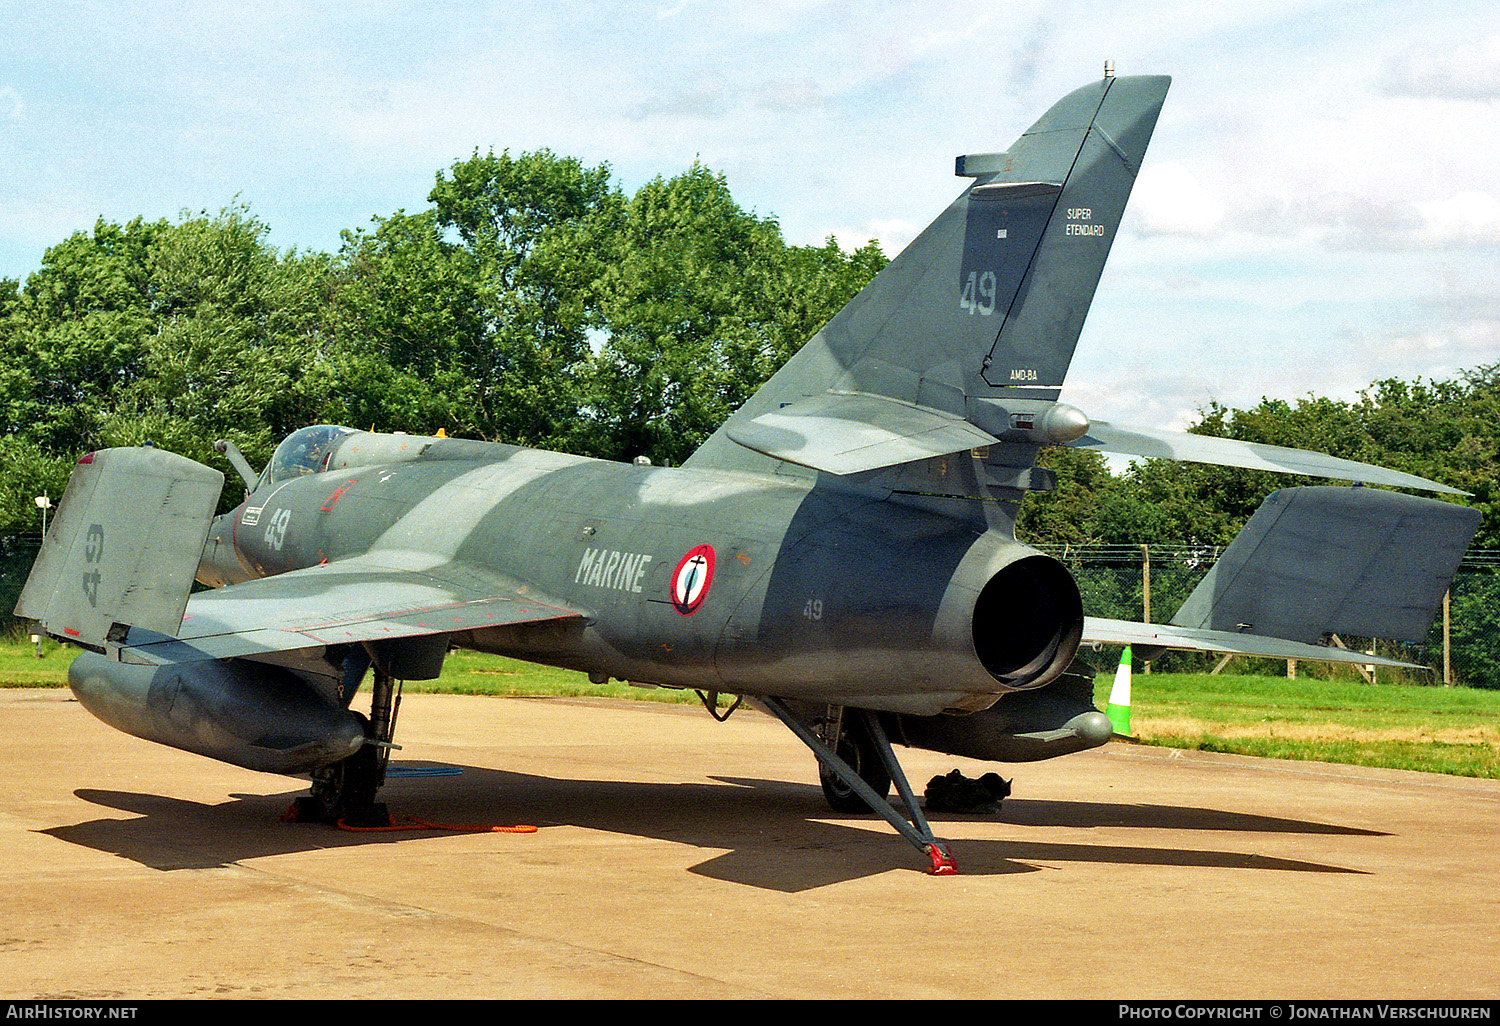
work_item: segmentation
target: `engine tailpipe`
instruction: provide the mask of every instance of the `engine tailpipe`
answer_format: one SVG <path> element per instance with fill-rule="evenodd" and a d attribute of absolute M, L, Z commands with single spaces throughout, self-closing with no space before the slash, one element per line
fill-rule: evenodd
<path fill-rule="evenodd" d="M 991 577 L 979 594 L 972 612 L 972 633 L 975 655 L 995 680 L 1011 689 L 1042 687 L 1063 673 L 1073 660 L 1081 640 L 1083 624 L 1082 600 L 1075 581 L 1060 562 L 1039 553 L 1011 561 Z"/>
<path fill-rule="evenodd" d="M 100 720 L 128 734 L 253 770 L 287 774 L 306 773 L 354 755 L 365 741 L 364 727 L 357 715 L 327 703 L 294 674 L 279 667 L 242 660 L 146 665 L 113 662 L 93 652 L 77 656 L 69 669 L 69 686 L 82 705 Z"/>

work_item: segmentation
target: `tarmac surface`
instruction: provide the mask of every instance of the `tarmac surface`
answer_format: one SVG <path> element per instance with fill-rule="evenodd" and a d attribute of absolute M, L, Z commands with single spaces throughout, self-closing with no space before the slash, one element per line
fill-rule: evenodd
<path fill-rule="evenodd" d="M 122 735 L 91 718 L 64 690 L 1 690 L 0 704 L 0 998 L 1002 998 L 1493 999 L 1500 995 L 1500 782 L 1124 746 L 1003 769 L 1015 782 L 998 815 L 933 815 L 934 830 L 951 844 L 961 875 L 929 877 L 925 859 L 879 819 L 832 814 L 823 802 L 812 755 L 774 719 L 743 710 L 721 725 L 694 707 L 623 701 L 407 695 L 400 716 L 396 776 L 383 792 L 394 814 L 446 823 L 535 824 L 537 833 L 353 832 L 277 820 L 304 782 L 235 768 Z M 994 766 L 898 748 L 915 788 L 956 767 L 973 777 Z"/>

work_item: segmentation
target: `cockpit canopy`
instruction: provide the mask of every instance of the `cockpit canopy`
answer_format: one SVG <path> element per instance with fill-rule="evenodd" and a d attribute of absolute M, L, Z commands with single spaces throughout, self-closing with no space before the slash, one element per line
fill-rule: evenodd
<path fill-rule="evenodd" d="M 295 477 L 322 472 L 326 468 L 331 454 L 338 441 L 347 435 L 355 433 L 354 429 L 335 425 L 318 425 L 301 429 L 289 435 L 279 445 L 261 476 L 257 489 Z"/>

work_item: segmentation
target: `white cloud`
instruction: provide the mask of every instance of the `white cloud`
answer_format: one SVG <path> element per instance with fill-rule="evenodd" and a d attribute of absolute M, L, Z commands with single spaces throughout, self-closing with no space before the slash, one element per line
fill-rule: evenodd
<path fill-rule="evenodd" d="M 1304 243 L 1330 249 L 1391 250 L 1448 249 L 1500 245 L 1500 202 L 1488 193 L 1470 188 L 1438 200 L 1382 199 L 1365 194 L 1331 191 L 1296 197 L 1262 197 L 1255 206 L 1241 209 L 1232 220 L 1234 228 L 1254 235 L 1300 239 Z"/>
<path fill-rule="evenodd" d="M 24 106 L 20 94 L 12 86 L 0 87 L 0 119 L 16 121 L 20 120 L 24 112 Z"/>
<path fill-rule="evenodd" d="M 1299 238 L 1310 244 L 1333 248 L 1402 248 L 1414 245 L 1423 223 L 1414 205 L 1407 200 L 1385 201 L 1356 193 L 1328 190 L 1307 195 L 1291 197 L 1264 197 L 1255 206 L 1243 209 L 1235 219 L 1236 227 L 1255 234 Z"/>
<path fill-rule="evenodd" d="M 1388 366 L 1392 375 L 1407 378 L 1414 376 L 1407 368 L 1416 366 L 1423 377 L 1434 378 L 1450 376 L 1462 368 L 1481 363 L 1493 363 L 1500 354 L 1500 317 L 1490 317 L 1449 324 L 1429 330 L 1392 335 L 1380 340 L 1372 346 L 1380 352 L 1382 362 Z"/>
<path fill-rule="evenodd" d="M 1114 374 L 1102 374 L 1097 370 L 1086 367 L 1070 373 L 1060 397 L 1063 402 L 1073 405 L 1091 419 L 1123 425 L 1182 431 L 1201 420 L 1201 412 L 1215 397 L 1214 381 L 1195 375 L 1149 375 L 1149 370 L 1139 363 L 1126 367 L 1117 367 Z"/>
<path fill-rule="evenodd" d="M 1415 207 L 1424 220 L 1423 236 L 1428 245 L 1466 247 L 1471 246 L 1500 245 L 1500 202 L 1487 193 L 1469 189 L 1447 199 L 1416 203 Z"/>
<path fill-rule="evenodd" d="M 1225 207 L 1180 163 L 1150 164 L 1143 169 L 1132 191 L 1130 203 L 1139 230 L 1146 234 L 1206 237 L 1217 234 L 1225 218 Z"/>
<path fill-rule="evenodd" d="M 882 251 L 887 258 L 893 258 L 912 241 L 924 226 L 906 220 L 892 219 L 870 221 L 858 226 L 837 228 L 831 233 L 843 250 L 850 251 L 862 247 L 873 239 L 879 243 Z M 821 244 L 825 239 L 809 240 L 809 244 Z"/>
<path fill-rule="evenodd" d="M 1474 100 L 1500 99 L 1500 31 L 1471 43 L 1434 45 L 1426 42 L 1414 45 L 1387 60 L 1382 69 L 1380 84 L 1389 95 Z"/>

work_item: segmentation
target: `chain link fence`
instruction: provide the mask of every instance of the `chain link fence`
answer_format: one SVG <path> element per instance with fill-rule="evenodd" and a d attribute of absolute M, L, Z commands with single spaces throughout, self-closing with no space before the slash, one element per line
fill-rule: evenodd
<path fill-rule="evenodd" d="M 41 535 L 0 535 L 0 619 L 0 626 L 7 628 L 6 634 L 16 634 L 25 622 L 17 620 L 13 615 L 13 611 L 40 545 Z"/>
<path fill-rule="evenodd" d="M 1448 683 L 1489 688 L 1500 687 L 1500 550 L 1471 550 L 1462 562 L 1451 586 L 1446 613 L 1438 615 L 1423 644 L 1400 644 L 1381 640 L 1372 643 L 1376 653 L 1429 667 L 1428 671 L 1378 669 L 1236 656 L 1224 666 L 1220 655 L 1172 651 L 1163 653 L 1150 667 L 1157 672 L 1205 673 L 1215 671 L 1334 678 L 1354 677 L 1415 683 Z M 1132 546 L 1041 547 L 1063 561 L 1078 582 L 1087 616 L 1166 623 L 1220 556 L 1220 548 L 1164 545 Z M 0 536 L 0 613 L 14 633 L 22 624 L 11 615 L 40 543 L 39 535 Z M 1341 636 L 1338 640 L 1350 649 L 1371 652 L 1372 639 Z M 1107 656 L 1089 657 L 1102 671 L 1113 668 Z"/>
<path fill-rule="evenodd" d="M 1330 641 L 1356 651 L 1373 653 L 1428 667 L 1422 671 L 1239 657 L 1226 661 L 1223 655 L 1172 651 L 1164 653 L 1151 665 L 1158 672 L 1225 672 L 1392 681 L 1500 687 L 1500 550 L 1469 550 L 1456 573 L 1445 606 L 1419 645 L 1343 635 Z M 1086 615 L 1138 621 L 1167 623 L 1220 556 L 1222 548 L 1173 545 L 1041 547 L 1064 562 L 1079 584 Z M 1112 668 L 1107 659 L 1097 658 L 1098 669 Z"/>

